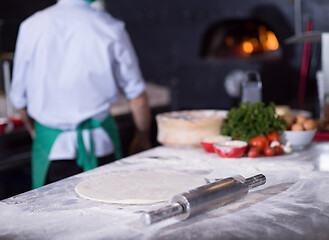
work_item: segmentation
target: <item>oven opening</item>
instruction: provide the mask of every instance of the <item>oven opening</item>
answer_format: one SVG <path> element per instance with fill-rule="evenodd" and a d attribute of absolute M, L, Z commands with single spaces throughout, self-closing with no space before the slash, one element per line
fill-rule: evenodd
<path fill-rule="evenodd" d="M 279 42 L 275 34 L 266 24 L 250 20 L 232 20 L 215 24 L 207 30 L 202 42 L 200 58 L 210 60 L 219 60 L 223 58 L 227 59 L 228 58 L 255 59 L 270 60 L 276 60 L 281 57 L 282 53 Z"/>

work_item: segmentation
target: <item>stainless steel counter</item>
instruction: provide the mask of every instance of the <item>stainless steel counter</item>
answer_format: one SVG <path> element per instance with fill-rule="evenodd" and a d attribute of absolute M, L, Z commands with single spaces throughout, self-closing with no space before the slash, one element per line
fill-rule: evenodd
<path fill-rule="evenodd" d="M 154 239 L 329 239 L 329 142 L 313 143 L 308 149 L 281 156 L 257 158 L 222 159 L 214 154 L 209 154 L 198 148 L 188 148 L 158 147 L 104 166 L 11 198 L 0 201 L 0 239 Z M 171 219 L 149 226 L 143 226 L 140 222 L 141 211 L 153 210 L 161 207 L 166 203 L 161 203 L 146 205 L 118 205 L 101 203 L 81 198 L 75 194 L 74 188 L 78 183 L 88 178 L 116 172 L 160 170 L 159 169 L 199 175 L 209 179 L 223 178 L 239 174 L 246 177 L 262 173 L 268 178 L 266 184 L 252 190 L 245 198 L 215 210 L 181 222 L 175 219 Z"/>

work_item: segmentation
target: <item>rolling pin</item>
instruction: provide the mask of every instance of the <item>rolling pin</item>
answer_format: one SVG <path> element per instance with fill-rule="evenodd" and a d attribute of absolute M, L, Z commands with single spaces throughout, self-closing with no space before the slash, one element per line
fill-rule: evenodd
<path fill-rule="evenodd" d="M 179 220 L 184 220 L 205 212 L 212 210 L 242 198 L 247 195 L 250 189 L 262 185 L 266 183 L 266 176 L 260 174 L 246 179 L 240 175 L 215 181 L 210 183 L 183 193 L 175 195 L 171 198 L 169 205 L 154 211 L 148 212 L 144 212 L 141 217 L 141 222 L 146 225 L 149 225 L 175 216 Z"/>

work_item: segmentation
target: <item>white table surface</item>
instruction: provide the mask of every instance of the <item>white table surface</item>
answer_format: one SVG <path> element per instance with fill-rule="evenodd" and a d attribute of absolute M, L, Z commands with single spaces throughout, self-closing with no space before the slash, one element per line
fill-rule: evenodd
<path fill-rule="evenodd" d="M 205 153 L 201 148 L 178 148 L 161 146 L 98 168 L 88 171 L 49 185 L 0 201 L 0 239 L 144 239 L 329 239 L 329 143 L 313 143 L 309 148 L 286 155 L 273 157 L 228 159 L 223 159 L 214 154 Z M 140 221 L 141 212 L 157 209 L 166 203 L 161 203 L 145 205 L 118 205 L 102 203 L 78 197 L 73 188 L 80 182 L 91 177 L 120 172 L 141 171 L 150 171 L 154 170 L 166 170 L 202 176 L 209 179 L 224 178 L 240 174 L 245 177 L 249 177 L 261 173 L 265 175 L 267 179 L 266 184 L 251 190 L 247 196 L 242 199 L 225 206 L 181 222 L 174 218 L 148 226 L 142 225 Z"/>

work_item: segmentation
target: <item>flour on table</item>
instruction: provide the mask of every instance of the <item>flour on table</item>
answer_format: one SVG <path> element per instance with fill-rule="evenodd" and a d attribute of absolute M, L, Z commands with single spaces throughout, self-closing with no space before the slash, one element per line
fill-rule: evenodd
<path fill-rule="evenodd" d="M 88 199 L 103 202 L 117 204 L 147 204 L 166 201 L 169 201 L 173 195 L 184 192 L 203 185 L 207 183 L 206 179 L 200 176 L 168 171 L 137 171 L 135 172 L 129 172 L 115 173 L 89 179 L 86 180 L 76 185 L 75 190 L 80 196 Z"/>

